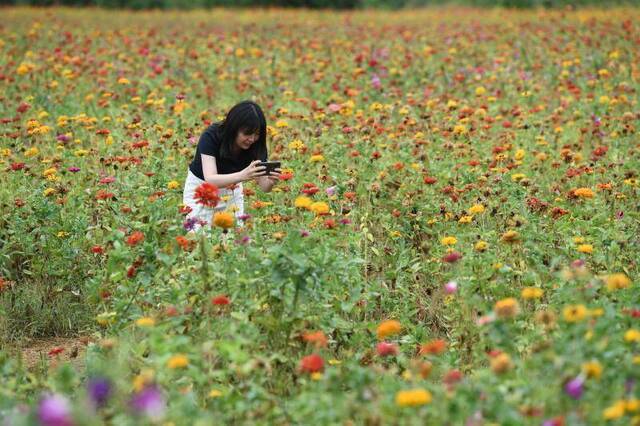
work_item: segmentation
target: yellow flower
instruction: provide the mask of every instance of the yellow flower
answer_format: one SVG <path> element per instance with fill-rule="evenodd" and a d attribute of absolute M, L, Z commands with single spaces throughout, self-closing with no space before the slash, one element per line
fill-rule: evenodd
<path fill-rule="evenodd" d="M 519 235 L 517 231 L 513 230 L 510 230 L 502 234 L 501 239 L 503 242 L 507 242 L 512 243 L 510 242 L 515 242 L 519 239 Z"/>
<path fill-rule="evenodd" d="M 514 156 L 515 160 L 522 160 L 525 156 L 526 153 L 525 150 L 521 149 L 518 149 L 515 154 Z"/>
<path fill-rule="evenodd" d="M 593 252 L 593 246 L 590 244 L 582 244 L 578 246 L 577 250 L 582 253 L 592 254 Z"/>
<path fill-rule="evenodd" d="M 475 89 L 475 94 L 479 96 L 480 96 L 486 93 L 486 89 L 482 86 L 480 86 Z"/>
<path fill-rule="evenodd" d="M 179 188 L 180 185 L 178 181 L 173 180 L 169 182 L 168 182 L 167 186 L 170 190 Z"/>
<path fill-rule="evenodd" d="M 53 188 L 46 188 L 43 192 L 43 193 L 45 196 L 49 196 L 55 193 L 57 191 Z"/>
<path fill-rule="evenodd" d="M 317 155 L 312 155 L 309 160 L 311 162 L 319 162 L 324 160 L 325 159 L 323 155 L 321 154 L 315 154 Z"/>
<path fill-rule="evenodd" d="M 526 175 L 522 173 L 516 173 L 512 175 L 511 178 L 513 182 L 519 182 L 526 178 Z"/>
<path fill-rule="evenodd" d="M 640 408 L 640 400 L 636 398 L 631 398 L 626 401 L 626 411 L 631 412 L 635 412 L 639 410 Z"/>
<path fill-rule="evenodd" d="M 542 289 L 535 287 L 525 287 L 524 289 L 523 287 L 521 294 L 522 298 L 526 300 L 537 299 L 541 298 L 544 292 Z"/>
<path fill-rule="evenodd" d="M 485 207 L 481 204 L 476 204 L 469 208 L 468 213 L 471 214 L 479 214 L 484 212 L 485 211 Z"/>
<path fill-rule="evenodd" d="M 634 329 L 630 329 L 625 332 L 624 336 L 624 340 L 631 343 L 634 342 L 640 342 L 640 330 Z"/>
<path fill-rule="evenodd" d="M 573 242 L 577 244 L 581 244 L 585 241 L 583 237 L 577 236 L 573 238 Z"/>
<path fill-rule="evenodd" d="M 458 221 L 460 223 L 469 223 L 472 221 L 473 217 L 474 216 L 468 215 L 462 215 Z"/>
<path fill-rule="evenodd" d="M 593 198 L 595 194 L 592 189 L 586 188 L 579 188 L 575 190 L 574 191 L 574 195 L 581 198 Z"/>
<path fill-rule="evenodd" d="M 209 392 L 208 397 L 211 398 L 217 398 L 222 396 L 223 394 L 220 390 L 214 389 L 213 389 Z"/>
<path fill-rule="evenodd" d="M 304 144 L 301 140 L 297 139 L 295 139 L 295 140 L 290 143 L 289 142 L 288 148 L 296 151 L 301 149 L 304 148 L 305 145 Z"/>
<path fill-rule="evenodd" d="M 479 252 L 484 252 L 488 247 L 488 243 L 484 241 L 480 240 L 482 241 L 478 241 L 474 246 L 474 250 L 478 251 Z"/>
<path fill-rule="evenodd" d="M 319 381 L 322 377 L 322 373 L 320 372 L 315 372 L 310 375 L 310 378 L 315 381 Z"/>
<path fill-rule="evenodd" d="M 432 400 L 432 396 L 430 392 L 424 389 L 414 389 L 412 390 L 399 391 L 396 395 L 395 400 L 397 406 L 404 407 L 410 407 L 424 405 L 430 403 Z"/>
<path fill-rule="evenodd" d="M 233 215 L 227 212 L 221 211 L 214 214 L 213 220 L 213 224 L 218 227 L 225 229 L 231 228 L 234 223 L 234 219 Z"/>
<path fill-rule="evenodd" d="M 578 322 L 584 320 L 588 313 L 587 309 L 584 305 L 581 304 L 577 305 L 570 305 L 566 306 L 563 310 L 563 317 L 565 321 L 573 323 Z"/>
<path fill-rule="evenodd" d="M 30 157 L 36 156 L 39 152 L 39 149 L 36 147 L 31 147 L 25 151 L 24 155 L 29 158 Z"/>
<path fill-rule="evenodd" d="M 289 126 L 287 122 L 284 120 L 278 120 L 275 124 L 276 127 L 279 128 L 284 128 Z"/>
<path fill-rule="evenodd" d="M 401 325 L 398 321 L 394 320 L 386 320 L 379 324 L 377 328 L 377 336 L 379 340 L 384 340 L 386 337 L 400 333 L 401 329 L 402 329 Z"/>
<path fill-rule="evenodd" d="M 445 245 L 446 246 L 454 245 L 457 243 L 457 239 L 455 237 L 451 236 L 447 236 L 445 237 L 444 237 L 440 240 L 441 244 Z"/>
<path fill-rule="evenodd" d="M 309 208 L 313 202 L 310 197 L 304 196 L 300 196 L 295 199 L 294 205 L 296 208 L 300 208 L 309 209 Z"/>
<path fill-rule="evenodd" d="M 184 355 L 182 354 L 178 354 L 173 356 L 167 361 L 167 367 L 171 369 L 173 369 L 184 368 L 188 366 L 189 362 L 188 358 Z"/>
<path fill-rule="evenodd" d="M 149 369 L 144 369 L 138 375 L 134 377 L 133 382 L 133 387 L 136 392 L 140 392 L 147 385 L 153 381 L 155 375 L 153 370 Z"/>
<path fill-rule="evenodd" d="M 155 321 L 153 318 L 147 317 L 143 317 L 136 320 L 136 325 L 140 327 L 151 327 L 155 325 Z"/>
<path fill-rule="evenodd" d="M 519 304 L 515 298 L 505 298 L 495 303 L 494 307 L 494 311 L 498 317 L 503 318 L 511 318 L 516 316 L 519 312 Z"/>
<path fill-rule="evenodd" d="M 582 370 L 588 378 L 592 378 L 599 379 L 602 372 L 602 368 L 601 364 L 597 361 L 590 361 L 582 364 Z"/>
<path fill-rule="evenodd" d="M 623 273 L 615 273 L 605 277 L 605 282 L 608 290 L 611 291 L 618 289 L 621 289 L 629 287 L 631 283 L 630 279 Z"/>
<path fill-rule="evenodd" d="M 603 411 L 603 418 L 607 420 L 615 420 L 621 418 L 625 413 L 626 404 L 624 400 L 618 400 L 611 406 L 607 408 Z"/>
<path fill-rule="evenodd" d="M 321 215 L 329 213 L 329 207 L 327 203 L 318 201 L 313 203 L 309 206 L 309 209 L 317 215 Z"/>

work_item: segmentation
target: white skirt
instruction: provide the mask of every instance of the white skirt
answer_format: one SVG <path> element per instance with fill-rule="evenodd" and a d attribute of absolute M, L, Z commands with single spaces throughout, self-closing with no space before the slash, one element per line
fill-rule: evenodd
<path fill-rule="evenodd" d="M 211 226 L 212 222 L 212 218 L 215 212 L 227 210 L 227 211 L 235 213 L 236 219 L 244 214 L 244 204 L 243 187 L 242 183 L 237 184 L 236 188 L 232 190 L 225 188 L 219 188 L 218 192 L 221 199 L 214 209 L 197 203 L 194 197 L 196 188 L 206 181 L 195 176 L 189 168 L 185 182 L 183 196 L 183 204 L 191 208 L 191 210 L 187 215 L 187 219 L 197 219 L 192 230 L 197 230 L 202 226 Z M 207 222 L 203 225 L 197 221 Z"/>

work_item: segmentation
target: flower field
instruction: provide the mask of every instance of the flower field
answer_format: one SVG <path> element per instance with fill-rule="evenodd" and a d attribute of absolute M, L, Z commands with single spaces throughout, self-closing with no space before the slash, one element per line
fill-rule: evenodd
<path fill-rule="evenodd" d="M 637 9 L 529 11 L 447 8 L 410 11 L 223 10 L 182 12 L 4 8 L 0 37 L 0 425 L 183 424 L 547 425 L 640 424 L 640 189 L 639 88 L 640 72 L 640 13 Z M 184 180 L 201 132 L 241 99 L 254 99 L 267 113 L 269 159 L 282 161 L 284 173 L 271 193 L 245 182 L 245 216 L 218 215 L 208 233 L 189 233 L 181 200 Z M 27 365 L 16 348 L 28 341 L 55 336 L 78 338 L 78 346 L 54 346 L 34 365 Z"/>

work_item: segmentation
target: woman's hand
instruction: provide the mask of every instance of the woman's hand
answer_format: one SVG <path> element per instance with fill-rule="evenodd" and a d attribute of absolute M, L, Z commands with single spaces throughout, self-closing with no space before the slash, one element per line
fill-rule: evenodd
<path fill-rule="evenodd" d="M 269 175 L 266 175 L 266 176 L 272 184 L 273 184 L 277 183 L 281 175 L 281 169 L 279 168 L 277 168 L 272 171 L 271 171 Z"/>
<path fill-rule="evenodd" d="M 257 165 L 262 161 L 260 160 L 254 160 L 244 169 L 240 173 L 242 174 L 243 180 L 248 180 L 263 176 L 265 175 L 266 166 L 261 166 Z"/>

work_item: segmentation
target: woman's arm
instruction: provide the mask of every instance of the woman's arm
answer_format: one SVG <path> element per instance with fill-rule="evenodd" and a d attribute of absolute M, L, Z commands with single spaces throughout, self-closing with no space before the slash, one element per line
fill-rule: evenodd
<path fill-rule="evenodd" d="M 263 166 L 258 166 L 259 160 L 253 161 L 248 167 L 241 171 L 235 173 L 225 174 L 218 174 L 215 159 L 215 157 L 209 155 L 201 154 L 202 167 L 204 180 L 221 188 L 225 187 L 249 180 L 254 178 L 258 178 L 262 176 L 266 168 Z"/>

